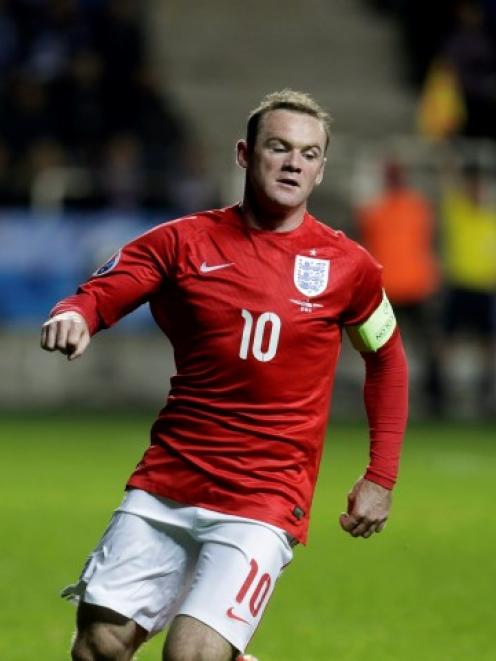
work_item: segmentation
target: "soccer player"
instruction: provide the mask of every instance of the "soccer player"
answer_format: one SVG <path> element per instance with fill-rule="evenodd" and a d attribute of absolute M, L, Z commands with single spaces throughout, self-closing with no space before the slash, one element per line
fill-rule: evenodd
<path fill-rule="evenodd" d="M 291 560 L 295 544 L 306 541 L 312 499 L 320 461 L 334 375 L 344 328 L 365 360 L 365 404 L 370 426 L 370 462 L 348 496 L 348 510 L 339 517 L 342 528 L 356 538 L 382 531 L 389 513 L 407 412 L 407 367 L 395 316 L 383 291 L 380 266 L 358 245 L 307 212 L 307 197 L 322 180 L 329 141 L 329 116 L 306 94 L 286 90 L 268 95 L 249 116 L 246 138 L 237 143 L 237 162 L 246 172 L 243 202 L 224 209 L 200 212 L 159 226 L 130 242 L 101 267 L 75 294 L 56 304 L 42 330 L 42 348 L 67 354 L 70 361 L 82 355 L 96 331 L 107 328 L 142 303 L 148 302 L 156 322 L 173 344 L 177 369 L 166 404 L 151 428 L 151 444 L 128 481 L 125 497 L 86 564 L 77 584 L 66 589 L 64 595 L 79 601 L 73 660 L 129 659 L 145 639 L 169 626 L 163 656 L 166 661 L 228 661 L 244 650 L 257 626 L 280 573 Z"/>

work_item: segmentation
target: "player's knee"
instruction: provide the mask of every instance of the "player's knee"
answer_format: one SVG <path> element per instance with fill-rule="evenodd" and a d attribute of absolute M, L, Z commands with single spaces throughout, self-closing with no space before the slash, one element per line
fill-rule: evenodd
<path fill-rule="evenodd" d="M 82 631 L 78 632 L 74 641 L 71 652 L 73 661 L 124 661 L 132 657 L 133 647 L 124 638 L 120 637 L 113 626 L 105 623 L 93 623 Z"/>
<path fill-rule="evenodd" d="M 182 650 L 169 648 L 164 654 L 163 659 L 165 661 L 231 661 L 237 654 L 232 651 L 222 650 L 222 652 L 205 649 L 192 646 Z"/>
<path fill-rule="evenodd" d="M 231 661 L 234 655 L 233 647 L 219 634 L 208 626 L 189 616 L 177 616 L 173 622 L 169 630 L 163 653 L 163 661 Z"/>

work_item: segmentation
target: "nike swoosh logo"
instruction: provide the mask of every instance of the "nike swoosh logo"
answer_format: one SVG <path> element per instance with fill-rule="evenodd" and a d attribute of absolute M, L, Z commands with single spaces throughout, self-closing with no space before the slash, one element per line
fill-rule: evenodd
<path fill-rule="evenodd" d="M 232 607 L 230 607 L 226 612 L 227 616 L 231 619 L 242 622 L 246 624 L 249 624 L 249 622 L 243 618 L 235 614 Z"/>
<path fill-rule="evenodd" d="M 202 262 L 200 269 L 201 272 L 206 273 L 217 270 L 232 266 L 234 264 L 232 263 L 226 263 L 209 266 L 206 262 Z"/>

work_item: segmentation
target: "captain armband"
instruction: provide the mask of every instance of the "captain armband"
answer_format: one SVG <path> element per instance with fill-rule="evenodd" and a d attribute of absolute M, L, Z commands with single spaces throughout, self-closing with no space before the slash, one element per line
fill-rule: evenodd
<path fill-rule="evenodd" d="M 393 309 L 384 291 L 383 297 L 379 306 L 366 321 L 361 324 L 353 326 L 348 326 L 346 330 L 354 347 L 359 351 L 364 352 L 376 351 L 386 344 L 393 334 L 397 324 Z"/>

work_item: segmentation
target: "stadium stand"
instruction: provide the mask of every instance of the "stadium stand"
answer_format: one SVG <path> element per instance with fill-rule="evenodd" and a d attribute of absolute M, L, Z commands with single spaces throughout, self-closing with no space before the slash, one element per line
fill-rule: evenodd
<path fill-rule="evenodd" d="M 71 290 L 126 240 L 160 221 L 201 208 L 232 202 L 240 196 L 240 177 L 234 164 L 233 145 L 244 132 L 244 116 L 266 91 L 287 86 L 307 90 L 331 109 L 335 122 L 327 175 L 312 202 L 311 211 L 358 239 L 353 210 L 375 198 L 380 190 L 381 171 L 385 158 L 398 158 L 408 169 L 412 183 L 433 205 L 437 225 L 442 191 L 439 174 L 445 157 L 475 162 L 490 176 L 496 169 L 495 140 L 479 135 L 479 140 L 431 141 L 414 134 L 418 100 L 427 69 L 455 23 L 451 3 L 431 3 L 431 22 L 422 23 L 424 4 L 401 0 L 293 1 L 286 3 L 283 21 L 278 0 L 255 1 L 249 13 L 244 3 L 218 0 L 213 4 L 152 0 L 137 4 L 128 0 L 4 0 L 0 5 L 0 249 L 0 322 L 6 348 L 0 357 L 7 372 L 15 375 L 4 394 L 11 403 L 35 386 L 30 361 L 39 368 L 44 358 L 17 361 L 27 344 L 16 331 L 23 327 L 28 336 L 57 298 Z M 55 392 L 53 368 L 43 364 L 44 378 L 51 384 L 37 389 L 32 401 L 65 402 L 74 395 L 64 379 Z M 345 412 L 349 391 L 357 385 L 362 364 L 348 357 L 346 348 L 340 382 Z M 116 391 L 108 394 L 114 402 L 126 401 L 122 389 L 147 378 L 130 365 L 128 375 L 121 374 Z M 420 26 L 432 33 L 418 43 L 426 52 L 410 53 L 405 32 Z M 117 367 L 111 356 L 127 341 L 125 324 L 106 349 L 105 365 Z M 128 322 L 149 331 L 145 310 Z M 83 367 L 88 384 L 99 371 Z M 135 337 L 135 342 L 151 347 L 148 337 Z M 494 187 L 489 183 L 488 204 L 493 205 Z M 419 375 L 415 358 L 412 363 L 413 382 Z M 444 240 L 436 224 L 437 247 Z"/>

